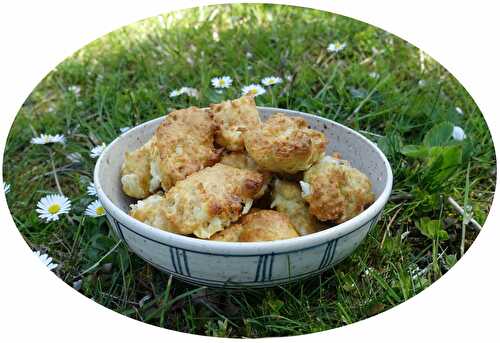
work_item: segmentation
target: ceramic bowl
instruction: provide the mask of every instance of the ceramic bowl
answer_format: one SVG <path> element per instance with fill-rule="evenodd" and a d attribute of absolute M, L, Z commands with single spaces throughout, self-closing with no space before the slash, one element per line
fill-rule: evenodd
<path fill-rule="evenodd" d="M 134 201 L 122 192 L 120 178 L 120 167 L 123 161 L 125 152 L 133 150 L 145 143 L 153 134 L 163 117 L 152 120 L 136 127 L 119 136 L 104 150 L 97 162 L 94 173 L 94 180 L 98 196 L 104 207 L 110 224 L 117 235 L 128 247 L 131 251 L 158 269 L 186 282 L 214 287 L 238 288 L 274 286 L 314 275 L 334 266 L 349 256 L 363 240 L 369 231 L 376 223 L 391 193 L 393 177 L 391 168 L 386 158 L 376 145 L 360 134 L 349 128 L 330 120 L 316 116 L 295 111 L 272 108 L 258 107 L 263 120 L 276 112 L 281 112 L 291 116 L 301 116 L 309 122 L 311 128 L 324 132 L 329 142 L 327 153 L 337 151 L 370 178 L 376 195 L 376 201 L 359 215 L 343 223 L 316 233 L 291 239 L 267 242 L 237 243 L 210 241 L 180 235 L 160 230 L 145 224 L 128 215 L 129 205 Z"/>

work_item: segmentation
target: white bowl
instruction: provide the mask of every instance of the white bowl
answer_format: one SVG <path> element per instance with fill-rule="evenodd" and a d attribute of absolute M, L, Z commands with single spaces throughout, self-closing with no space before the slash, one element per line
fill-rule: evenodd
<path fill-rule="evenodd" d="M 386 158 L 376 145 L 358 133 L 340 124 L 324 118 L 295 111 L 274 108 L 258 107 L 263 119 L 276 112 L 281 112 L 291 116 L 304 117 L 309 123 L 311 128 L 324 132 L 329 142 L 327 153 L 337 151 L 370 178 L 376 198 L 375 202 L 359 215 L 343 223 L 316 233 L 291 239 L 267 242 L 239 243 L 211 241 L 184 236 L 160 230 L 143 223 L 128 215 L 129 205 L 134 201 L 121 192 L 120 169 L 125 152 L 138 148 L 150 138 L 164 117 L 155 119 L 138 126 L 121 135 L 108 145 L 97 161 L 94 173 L 94 180 L 98 196 L 106 211 L 107 218 L 118 237 L 128 246 L 130 250 L 158 269 L 186 282 L 215 287 L 240 288 L 273 286 L 314 275 L 327 269 L 347 258 L 362 241 L 370 230 L 376 223 L 391 193 L 393 179 L 391 167 Z"/>

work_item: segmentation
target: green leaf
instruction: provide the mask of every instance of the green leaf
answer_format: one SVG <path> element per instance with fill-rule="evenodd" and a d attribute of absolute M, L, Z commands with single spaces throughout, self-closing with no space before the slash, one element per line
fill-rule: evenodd
<path fill-rule="evenodd" d="M 453 145 L 455 146 L 443 147 L 434 147 L 430 149 L 430 158 L 429 163 L 431 171 L 437 173 L 436 177 L 446 175 L 446 177 L 455 171 L 456 167 L 460 165 L 462 161 L 462 146 Z"/>
<path fill-rule="evenodd" d="M 423 140 L 423 144 L 430 147 L 437 146 L 442 146 L 447 144 L 451 139 L 454 125 L 450 122 L 443 122 L 438 124 L 437 124 L 428 131 L 425 136 Z"/>
<path fill-rule="evenodd" d="M 427 157 L 429 154 L 429 148 L 425 146 L 421 145 L 406 145 L 401 148 L 401 153 L 406 156 L 414 158 L 419 158 L 423 159 Z"/>
<path fill-rule="evenodd" d="M 389 159 L 395 158 L 397 154 L 401 152 L 401 148 L 403 144 L 400 136 L 396 133 L 390 133 L 386 136 L 382 137 L 376 142 L 379 147 Z"/>
<path fill-rule="evenodd" d="M 448 233 L 443 229 L 442 224 L 440 220 L 431 220 L 428 216 L 420 219 L 416 224 L 417 227 L 422 234 L 428 238 L 434 240 L 448 240 Z"/>
<path fill-rule="evenodd" d="M 284 302 L 278 299 L 268 299 L 267 302 L 267 304 L 272 313 L 277 315 L 280 314 L 280 310 L 283 308 L 284 304 Z"/>
<path fill-rule="evenodd" d="M 457 261 L 457 255 L 455 254 L 451 254 L 449 255 L 445 255 L 445 263 L 447 268 L 449 269 L 455 265 Z"/>

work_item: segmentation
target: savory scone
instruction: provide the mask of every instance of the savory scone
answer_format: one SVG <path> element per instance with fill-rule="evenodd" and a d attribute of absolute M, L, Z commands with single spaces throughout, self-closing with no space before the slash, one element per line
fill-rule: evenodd
<path fill-rule="evenodd" d="M 251 157 L 247 153 L 243 151 L 243 152 L 224 152 L 221 158 L 220 163 L 226 165 L 241 169 L 243 169 L 260 172 L 264 178 L 264 185 L 261 190 L 256 196 L 256 199 L 262 197 L 268 189 L 270 180 L 272 176 L 270 172 L 263 170 L 259 167 Z"/>
<path fill-rule="evenodd" d="M 164 213 L 162 210 L 166 205 L 166 200 L 164 194 L 158 193 L 150 196 L 143 200 L 140 200 L 135 204 L 130 205 L 131 209 L 129 214 L 136 219 L 147 224 L 152 226 L 169 232 L 166 220 L 164 218 Z"/>
<path fill-rule="evenodd" d="M 152 164 L 151 169 L 159 174 L 162 186 L 165 191 L 172 187 L 177 181 L 185 179 L 189 175 L 215 163 L 219 161 L 221 152 L 214 148 L 214 137 L 216 126 L 211 115 L 208 111 L 195 107 L 191 107 L 186 109 L 177 110 L 169 114 L 157 129 L 155 134 L 156 138 L 152 154 Z"/>
<path fill-rule="evenodd" d="M 309 205 L 309 212 L 322 221 L 332 220 L 337 223 L 342 223 L 352 218 L 360 213 L 369 205 L 374 202 L 375 197 L 371 189 L 371 182 L 367 176 L 355 168 L 350 165 L 348 161 L 337 159 L 330 156 L 326 156 L 304 173 L 304 180 L 300 182 L 304 198 Z"/>
<path fill-rule="evenodd" d="M 212 167 L 208 167 L 192 174 L 185 179 L 180 181 L 165 194 L 166 206 L 162 209 L 168 230 L 182 234 L 193 234 L 201 238 L 208 238 L 216 232 L 223 229 L 239 219 L 241 215 L 249 211 L 256 196 L 261 190 L 264 183 L 262 175 L 258 172 L 232 167 L 218 163 Z"/>
<path fill-rule="evenodd" d="M 253 242 L 278 240 L 294 238 L 299 236 L 293 225 L 287 215 L 273 210 L 254 210 L 243 217 L 237 223 L 222 231 L 217 233 L 211 237 L 211 240 L 225 241 L 230 242 Z"/>
<path fill-rule="evenodd" d="M 309 211 L 308 205 L 302 197 L 301 193 L 301 189 L 298 182 L 294 182 L 276 179 L 273 184 L 273 188 L 271 194 L 272 200 L 271 207 L 282 213 L 286 214 L 300 235 L 305 235 L 317 232 L 321 229 L 321 225 L 318 221 Z"/>
<path fill-rule="evenodd" d="M 278 113 L 269 118 L 264 124 L 257 128 L 246 131 L 243 135 L 245 147 L 249 154 L 261 168 L 274 172 L 293 174 L 307 169 L 322 157 L 326 148 L 327 141 L 323 133 L 309 128 L 306 120 L 300 117 L 291 117 Z"/>
<path fill-rule="evenodd" d="M 231 151 L 242 151 L 245 149 L 242 133 L 249 129 L 258 128 L 261 124 L 260 116 L 255 104 L 253 96 L 244 96 L 238 99 L 226 101 L 219 104 L 214 104 L 210 105 L 210 109 L 217 127 L 215 139 L 218 144 Z"/>
<path fill-rule="evenodd" d="M 241 234 L 244 229 L 244 226 L 238 223 L 234 223 L 228 227 L 223 230 L 216 233 L 210 237 L 210 240 L 220 241 L 231 242 L 238 242 Z"/>
<path fill-rule="evenodd" d="M 241 218 L 239 222 L 244 228 L 239 237 L 239 242 L 248 242 L 269 241 L 294 238 L 299 236 L 293 225 L 287 215 L 273 210 L 262 210 L 258 211 L 255 211 Z"/>
<path fill-rule="evenodd" d="M 121 167 L 121 181 L 123 190 L 128 196 L 139 199 L 145 198 L 156 191 L 160 186 L 160 179 L 154 175 L 151 170 L 151 158 L 152 148 L 154 144 L 155 137 L 153 136 L 146 144 L 132 152 L 125 152 L 124 161 Z"/>

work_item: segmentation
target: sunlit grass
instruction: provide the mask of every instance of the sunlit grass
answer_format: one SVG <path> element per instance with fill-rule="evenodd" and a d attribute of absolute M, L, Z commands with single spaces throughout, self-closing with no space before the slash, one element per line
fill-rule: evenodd
<path fill-rule="evenodd" d="M 218 336 L 253 337 L 293 335 L 325 330 L 357 321 L 393 307 L 423 290 L 452 265 L 454 256 L 459 259 L 461 242 L 466 250 L 478 234 L 467 225 L 462 239 L 462 218 L 445 202 L 449 195 L 462 204 L 465 197 L 477 222 L 484 223 L 492 200 L 496 175 L 496 163 L 490 134 L 481 113 L 464 88 L 440 65 L 411 45 L 374 27 L 329 13 L 283 6 L 259 5 L 237 5 L 201 8 L 155 17 L 120 29 L 93 42 L 64 61 L 35 88 L 21 109 L 11 130 L 5 152 L 4 179 L 12 186 L 7 198 L 14 219 L 24 237 L 34 250 L 47 251 L 59 265 L 55 271 L 63 280 L 100 304 L 138 320 L 180 331 Z M 173 280 L 145 263 L 117 242 L 103 218 L 83 217 L 83 211 L 94 199 L 85 193 L 96 161 L 88 155 L 93 147 L 110 142 L 120 134 L 120 128 L 134 126 L 178 108 L 194 105 L 201 106 L 239 96 L 242 87 L 274 74 L 284 80 L 256 98 L 258 105 L 286 108 L 324 116 L 359 130 L 386 152 L 395 174 L 394 199 L 389 202 L 379 223 L 352 256 L 337 267 L 310 279 L 273 289 L 240 291 L 201 289 Z M 424 175 L 436 175 L 424 159 L 410 158 L 401 153 L 406 145 L 420 145 L 432 127 L 448 121 L 463 128 L 469 138 L 459 145 L 466 158 L 438 185 Z M 51 153 L 62 190 L 72 201 L 71 215 L 56 222 L 44 223 L 36 216 L 36 202 L 46 194 L 58 191 L 50 160 Z M 435 243 L 420 232 L 415 223 L 424 217 L 440 221 L 449 238 Z M 39 146 L 30 144 L 31 138 L 42 133 L 66 135 L 67 145 Z M 210 84 L 212 77 L 227 75 L 233 79 L 233 86 L 219 94 Z M 169 97 L 170 92 L 183 86 L 194 87 L 201 93 L 199 97 Z M 327 45 L 335 41 L 346 42 L 346 48 L 334 54 L 327 51 Z M 80 94 L 69 90 L 79 85 Z M 80 161 L 73 158 L 75 153 L 82 155 Z"/>

